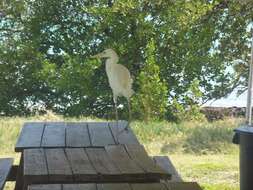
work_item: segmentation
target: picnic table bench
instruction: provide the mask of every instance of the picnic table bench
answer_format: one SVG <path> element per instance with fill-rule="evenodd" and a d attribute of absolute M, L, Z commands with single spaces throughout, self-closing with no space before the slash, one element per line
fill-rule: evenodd
<path fill-rule="evenodd" d="M 11 170 L 13 162 L 13 159 L 11 158 L 1 158 L 0 161 L 0 190 L 2 190 L 4 188 L 5 182 L 6 182 Z"/>

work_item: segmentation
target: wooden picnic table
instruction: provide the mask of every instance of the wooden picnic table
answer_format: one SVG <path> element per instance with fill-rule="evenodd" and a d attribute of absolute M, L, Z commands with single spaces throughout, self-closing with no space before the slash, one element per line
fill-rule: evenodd
<path fill-rule="evenodd" d="M 104 183 L 141 182 L 158 182 L 162 179 L 169 180 L 171 175 L 164 170 L 153 161 L 146 152 L 143 146 L 139 145 L 109 145 L 102 148 L 65 148 L 43 149 L 30 149 L 24 150 L 24 186 L 31 184 L 68 183 L 86 183 L 95 182 L 99 183 L 106 182 Z"/>
<path fill-rule="evenodd" d="M 33 122 L 31 123 L 25 123 L 23 127 L 15 147 L 15 152 L 21 152 L 21 157 L 16 182 L 15 190 L 26 189 L 27 185 L 35 183 L 63 183 L 100 182 L 137 182 L 158 181 L 162 178 L 169 178 L 170 174 L 155 164 L 149 157 L 143 147 L 139 143 L 131 129 L 122 131 L 118 136 L 118 141 L 121 145 L 116 144 L 116 135 L 118 131 L 116 122 L 83 122 L 79 123 L 69 122 Z M 123 121 L 118 123 L 119 131 L 125 128 L 128 123 Z"/>

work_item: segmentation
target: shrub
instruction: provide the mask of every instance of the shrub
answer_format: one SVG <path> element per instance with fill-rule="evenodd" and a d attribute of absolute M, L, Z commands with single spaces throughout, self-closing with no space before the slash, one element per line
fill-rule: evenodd
<path fill-rule="evenodd" d="M 133 107 L 135 112 L 139 113 L 140 117 L 146 121 L 146 122 L 152 119 L 159 119 L 163 118 L 166 110 L 167 96 L 167 88 L 165 82 L 160 79 L 160 69 L 156 62 L 155 53 L 156 55 L 155 49 L 155 45 L 152 39 L 148 44 L 146 50 L 146 60 L 145 65 L 142 69 L 137 79 L 137 82 L 140 88 L 133 100 Z"/>

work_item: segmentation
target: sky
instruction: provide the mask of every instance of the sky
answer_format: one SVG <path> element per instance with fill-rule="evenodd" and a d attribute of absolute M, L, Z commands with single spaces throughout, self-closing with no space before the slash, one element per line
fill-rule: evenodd
<path fill-rule="evenodd" d="M 215 101 L 209 101 L 202 106 L 224 107 L 235 107 L 233 106 L 240 107 L 246 107 L 247 99 L 247 92 L 246 90 L 243 94 L 238 97 L 237 98 L 236 92 L 233 92 L 228 96 Z"/>

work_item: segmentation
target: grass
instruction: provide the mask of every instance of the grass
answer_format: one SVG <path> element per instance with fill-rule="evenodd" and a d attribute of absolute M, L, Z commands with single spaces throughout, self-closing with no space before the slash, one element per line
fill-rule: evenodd
<path fill-rule="evenodd" d="M 185 181 L 196 181 L 202 186 L 204 190 L 239 190 L 239 184 L 238 147 L 232 144 L 231 141 L 233 134 L 233 129 L 237 127 L 241 123 L 242 119 L 227 119 L 210 123 L 208 122 L 192 122 L 172 123 L 164 121 L 162 122 L 151 122 L 147 124 L 139 121 L 133 122 L 131 125 L 138 138 L 145 147 L 150 155 L 168 155 Z M 49 113 L 47 115 L 23 118 L 25 117 L 0 117 L 0 157 L 15 157 L 15 162 L 18 163 L 19 159 L 19 154 L 14 153 L 14 147 L 20 130 L 23 123 L 29 121 L 75 121 L 94 120 L 91 118 L 64 118 L 60 116 Z M 13 183 L 8 183 L 5 190 L 13 189 Z"/>

